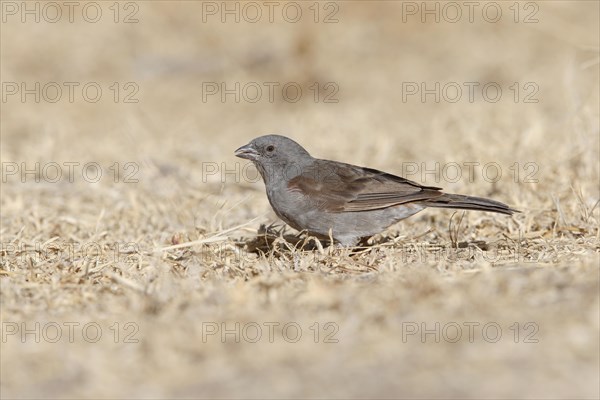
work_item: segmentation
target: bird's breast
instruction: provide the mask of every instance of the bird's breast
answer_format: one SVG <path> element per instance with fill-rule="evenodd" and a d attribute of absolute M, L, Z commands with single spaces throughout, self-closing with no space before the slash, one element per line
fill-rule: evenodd
<path fill-rule="evenodd" d="M 301 199 L 295 194 L 290 192 L 284 187 L 272 187 L 267 190 L 267 196 L 271 206 L 279 218 L 290 225 L 296 228 L 295 218 L 294 217 L 295 213 L 292 211 L 298 208 L 302 203 Z"/>

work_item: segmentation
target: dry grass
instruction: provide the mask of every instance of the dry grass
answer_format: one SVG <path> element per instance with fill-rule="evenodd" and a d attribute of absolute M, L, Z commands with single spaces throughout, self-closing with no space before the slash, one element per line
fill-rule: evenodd
<path fill-rule="evenodd" d="M 201 2 L 139 2 L 138 24 L 113 24 L 108 3 L 101 3 L 106 17 L 99 23 L 24 23 L 10 18 L 2 27 L 2 82 L 98 82 L 105 91 L 101 101 L 22 102 L 15 96 L 2 103 L 2 174 L 10 165 L 79 162 L 72 182 L 3 175 L 1 203 L 1 398 L 599 398 L 599 257 L 600 247 L 598 2 L 539 2 L 538 24 L 514 24 L 507 3 L 501 3 L 506 16 L 498 23 L 402 23 L 401 2 L 341 2 L 337 24 L 316 24 L 306 17 L 299 23 L 220 23 L 217 18 L 201 23 Z M 266 199 L 262 183 L 249 181 L 255 172 L 231 155 L 234 149 L 259 134 L 279 132 L 297 139 L 314 155 L 401 173 L 416 163 L 497 163 L 504 173 L 496 184 L 485 180 L 478 166 L 472 182 L 464 176 L 454 183 L 432 175 L 407 177 L 454 192 L 492 197 L 524 211 L 514 217 L 428 209 L 372 239 L 372 246 L 360 249 L 336 249 L 281 228 Z M 401 82 L 498 82 L 505 92 L 500 102 L 402 102 Z M 202 82 L 299 82 L 306 91 L 301 101 L 220 102 L 217 97 L 202 102 Z M 313 102 L 309 87 L 314 82 L 337 82 L 339 103 Z M 137 82 L 139 104 L 112 101 L 111 83 Z M 513 102 L 509 85 L 536 82 L 538 103 Z M 96 161 L 105 173 L 97 184 L 82 179 L 81 165 Z M 122 169 L 128 161 L 139 167 L 134 184 L 109 168 L 117 161 Z M 84 324 L 93 327 L 102 329 L 102 337 L 95 343 L 82 337 Z M 224 322 L 230 330 L 240 323 L 240 335 L 208 335 Z M 536 184 L 525 180 L 525 163 L 534 163 Z M 39 343 L 32 332 L 22 339 L 23 328 L 34 329 L 40 323 Z M 251 344 L 258 323 L 263 337 Z M 302 337 L 292 344 L 295 328 L 302 328 Z M 63 336 L 52 343 L 57 323 Z M 519 162 L 519 177 L 509 168 Z M 494 343 L 495 327 L 503 331 Z M 463 336 L 454 340 L 456 325 Z M 420 334 L 423 327 L 438 333 Z"/>

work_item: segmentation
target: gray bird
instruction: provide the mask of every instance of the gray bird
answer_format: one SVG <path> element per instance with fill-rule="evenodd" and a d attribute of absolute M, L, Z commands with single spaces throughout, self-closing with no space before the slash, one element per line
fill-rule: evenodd
<path fill-rule="evenodd" d="M 255 164 L 265 183 L 267 196 L 272 207 L 278 217 L 297 230 L 306 232 L 322 239 L 329 239 L 330 231 L 334 240 L 344 246 L 354 246 L 362 240 L 372 236 L 401 220 L 429 207 L 487 211 L 510 215 L 518 211 L 502 203 L 489 199 L 441 192 L 441 188 L 421 185 L 407 179 L 377 170 L 334 161 L 313 158 L 302 146 L 287 137 L 278 135 L 266 135 L 254 139 L 248 144 L 237 149 L 234 155 L 250 160 Z"/>

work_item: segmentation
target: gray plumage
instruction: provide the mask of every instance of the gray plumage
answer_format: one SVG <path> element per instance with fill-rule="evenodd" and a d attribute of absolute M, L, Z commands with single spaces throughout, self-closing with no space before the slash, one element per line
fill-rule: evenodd
<path fill-rule="evenodd" d="M 374 235 L 401 220 L 429 207 L 486 211 L 510 215 L 518 211 L 500 202 L 484 198 L 444 193 L 438 187 L 424 186 L 401 177 L 373 169 L 327 160 L 313 158 L 302 146 L 287 137 L 276 135 L 265 135 L 257 138 L 236 150 L 235 155 L 250 160 L 255 164 L 265 183 L 267 196 L 274 211 L 280 218 L 295 229 L 307 232 L 321 238 L 328 238 L 330 229 L 334 240 L 345 246 L 355 246 L 360 240 Z"/>

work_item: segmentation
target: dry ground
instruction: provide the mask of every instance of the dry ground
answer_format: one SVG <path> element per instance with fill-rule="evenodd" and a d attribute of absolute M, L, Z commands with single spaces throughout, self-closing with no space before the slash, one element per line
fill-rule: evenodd
<path fill-rule="evenodd" d="M 599 398 L 599 374 L 599 9 L 597 1 L 547 1 L 518 3 L 519 22 L 514 22 L 514 2 L 498 2 L 504 14 L 498 23 L 484 21 L 480 3 L 470 24 L 466 7 L 461 22 L 423 22 L 402 11 L 403 2 L 358 2 L 320 3 L 319 23 L 314 23 L 314 3 L 302 3 L 303 15 L 298 23 L 287 22 L 276 11 L 273 22 L 220 21 L 219 15 L 202 19 L 202 2 L 119 2 L 119 21 L 133 11 L 138 23 L 115 23 L 113 2 L 97 2 L 103 13 L 99 23 L 85 22 L 78 7 L 71 24 L 65 14 L 57 24 L 11 14 L 21 3 L 3 2 L 1 50 L 2 100 L 1 290 L 1 397 L 8 398 Z M 428 209 L 374 238 L 372 247 L 353 251 L 318 247 L 310 240 L 295 240 L 290 229 L 266 241 L 262 226 L 277 222 L 253 169 L 232 155 L 233 150 L 258 135 L 277 131 L 297 139 L 314 155 L 387 170 L 453 192 L 493 197 L 524 211 L 512 217 Z M 403 99 L 403 83 L 455 83 L 466 91 L 457 102 L 414 96 Z M 202 95 L 214 83 L 226 82 L 229 88 L 254 82 L 263 87 L 263 96 L 252 104 L 253 91 L 240 98 Z M 34 95 L 9 94 L 24 81 L 31 88 L 57 82 L 65 92 L 55 104 L 52 84 L 37 103 Z M 303 88 L 303 96 L 295 104 L 282 98 L 280 87 L 294 81 Z M 80 88 L 93 81 L 103 89 L 99 102 L 85 101 Z M 494 103 L 482 97 L 481 86 L 491 82 L 502 88 L 502 98 Z M 440 174 L 423 174 L 423 162 L 440 164 Z M 479 82 L 473 103 L 467 97 L 465 82 Z M 265 81 L 280 84 L 271 103 Z M 65 82 L 79 82 L 71 103 Z M 454 180 L 450 166 L 461 166 L 462 177 Z M 94 183 L 94 167 L 96 162 L 104 175 Z M 136 103 L 123 102 L 137 86 Z M 331 12 L 338 23 L 321 22 Z M 315 103 L 313 83 L 322 86 Z M 121 88 L 115 101 L 114 81 Z M 324 102 L 326 94 L 339 102 Z M 63 176 L 54 180 L 58 165 Z"/>

